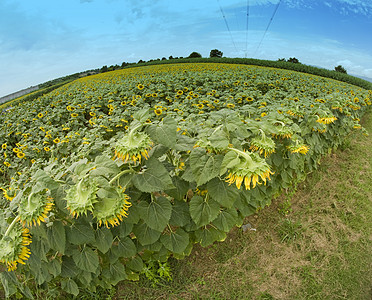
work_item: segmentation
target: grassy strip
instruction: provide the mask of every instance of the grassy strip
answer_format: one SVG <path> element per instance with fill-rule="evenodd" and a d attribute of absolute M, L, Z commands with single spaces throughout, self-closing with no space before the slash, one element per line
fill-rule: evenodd
<path fill-rule="evenodd" d="M 173 282 L 165 282 L 155 287 L 147 280 L 142 278 L 139 283 L 124 283 L 118 289 L 117 296 L 121 299 L 359 299 L 371 299 L 372 267 L 372 230 L 370 223 L 372 216 L 372 152 L 372 138 L 357 134 L 345 142 L 344 147 L 324 158 L 318 170 L 309 176 L 307 180 L 275 201 L 270 207 L 246 220 L 255 230 L 234 229 L 223 243 L 218 243 L 206 248 L 195 247 L 192 254 L 182 261 L 172 260 L 173 274 Z M 372 133 L 372 115 L 370 112 L 364 119 L 363 125 Z"/>

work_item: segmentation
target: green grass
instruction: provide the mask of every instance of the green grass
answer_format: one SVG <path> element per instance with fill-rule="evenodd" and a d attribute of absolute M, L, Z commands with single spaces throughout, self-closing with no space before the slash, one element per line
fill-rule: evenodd
<path fill-rule="evenodd" d="M 370 222 L 372 213 L 372 139 L 357 132 L 346 141 L 346 145 L 323 159 L 318 170 L 309 175 L 306 181 L 298 185 L 295 191 L 290 191 L 274 201 L 272 205 L 259 213 L 246 219 L 244 223 L 250 223 L 255 230 L 249 230 L 244 233 L 239 227 L 231 231 L 225 241 L 206 248 L 196 246 L 191 255 L 182 261 L 171 260 L 174 281 L 162 283 L 155 287 L 143 278 L 138 282 L 119 284 L 117 291 L 117 299 L 347 299 L 364 300 L 371 299 L 372 275 L 372 227 Z M 363 126 L 372 133 L 372 113 L 364 117 Z"/>

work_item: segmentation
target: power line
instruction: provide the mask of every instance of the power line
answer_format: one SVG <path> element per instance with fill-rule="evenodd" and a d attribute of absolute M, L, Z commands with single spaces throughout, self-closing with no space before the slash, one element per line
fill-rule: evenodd
<path fill-rule="evenodd" d="M 245 58 L 247 58 L 247 53 L 248 39 L 248 35 L 249 19 L 249 0 L 247 0 L 247 12 L 246 27 L 246 37 L 245 52 Z"/>
<path fill-rule="evenodd" d="M 221 13 L 225 22 L 225 24 L 228 30 L 233 44 L 236 51 L 237 53 L 238 51 L 234 41 L 232 34 L 230 29 L 226 18 L 222 8 L 220 4 L 219 0 L 217 0 Z"/>
<path fill-rule="evenodd" d="M 279 0 L 278 4 L 276 6 L 272 16 L 271 19 L 270 19 L 266 29 L 260 42 L 255 52 L 254 57 L 257 52 L 266 34 L 273 19 L 274 18 L 280 4 L 281 0 Z"/>

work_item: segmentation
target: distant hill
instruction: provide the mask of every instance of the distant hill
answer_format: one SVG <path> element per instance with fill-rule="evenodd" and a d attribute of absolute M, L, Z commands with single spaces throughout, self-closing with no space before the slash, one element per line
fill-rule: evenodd
<path fill-rule="evenodd" d="M 372 78 L 362 76 L 354 75 L 352 76 L 354 76 L 362 79 L 367 81 L 372 82 Z"/>

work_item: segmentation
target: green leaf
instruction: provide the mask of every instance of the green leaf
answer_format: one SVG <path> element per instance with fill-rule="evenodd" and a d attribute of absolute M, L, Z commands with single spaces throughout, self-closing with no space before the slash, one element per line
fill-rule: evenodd
<path fill-rule="evenodd" d="M 147 130 L 150 136 L 153 140 L 170 148 L 172 148 L 175 146 L 176 142 L 177 122 L 172 117 L 168 116 L 167 116 L 158 124 L 149 126 L 148 130 Z"/>
<path fill-rule="evenodd" d="M 127 279 L 127 276 L 124 265 L 118 261 L 116 263 L 112 264 L 110 264 L 108 268 L 103 269 L 103 275 L 108 282 L 113 285 L 115 285 L 119 282 L 123 280 Z"/>
<path fill-rule="evenodd" d="M 77 275 L 78 271 L 78 269 L 72 257 L 67 256 L 63 256 L 62 259 L 61 276 L 61 277 L 70 278 L 74 277 Z"/>
<path fill-rule="evenodd" d="M 184 226 L 190 222 L 190 217 L 189 206 L 186 202 L 182 201 L 175 200 L 173 205 L 171 217 L 169 223 L 174 226 Z"/>
<path fill-rule="evenodd" d="M 173 189 L 167 190 L 165 191 L 167 194 L 175 199 L 180 200 L 182 200 L 187 193 L 189 189 L 190 184 L 186 181 L 177 176 L 173 176 L 172 179 L 173 185 L 176 187 Z"/>
<path fill-rule="evenodd" d="M 180 151 L 192 151 L 194 146 L 197 140 L 186 135 L 178 134 L 177 137 L 177 142 L 174 148 L 175 150 Z"/>
<path fill-rule="evenodd" d="M 68 293 L 73 295 L 76 296 L 79 294 L 79 290 L 78 286 L 74 280 L 70 279 L 69 279 L 61 282 L 61 285 L 62 289 Z"/>
<path fill-rule="evenodd" d="M 240 160 L 238 154 L 233 151 L 229 151 L 224 157 L 220 167 L 220 170 L 219 175 L 222 175 L 226 173 L 228 169 L 229 169 L 239 164 L 240 162 Z"/>
<path fill-rule="evenodd" d="M 132 240 L 128 237 L 126 237 L 121 239 L 120 239 L 117 246 L 113 247 L 112 251 L 115 252 L 113 253 L 119 257 L 129 258 L 137 254 L 137 249 L 135 245 Z"/>
<path fill-rule="evenodd" d="M 169 235 L 167 234 L 161 236 L 160 240 L 164 247 L 170 251 L 175 253 L 182 254 L 188 245 L 189 243 L 189 234 L 180 228 L 178 228 L 175 232 L 171 232 Z"/>
<path fill-rule="evenodd" d="M 84 285 L 82 286 L 89 287 L 87 286 L 91 283 L 92 279 L 92 274 L 91 272 L 83 271 L 79 273 L 79 278 L 78 276 L 79 281 Z"/>
<path fill-rule="evenodd" d="M 133 183 L 137 189 L 143 192 L 147 192 L 147 193 L 169 189 L 173 188 L 173 184 L 168 172 L 162 163 L 158 159 L 154 158 L 149 158 L 146 162 L 147 169 L 141 173 L 134 176 L 133 179 Z"/>
<path fill-rule="evenodd" d="M 49 261 L 48 265 L 48 269 L 50 273 L 51 274 L 55 277 L 59 276 L 61 273 L 61 266 L 62 266 L 60 261 L 56 258 Z"/>
<path fill-rule="evenodd" d="M 104 227 L 103 227 L 96 229 L 95 238 L 95 246 L 97 246 L 97 249 L 103 253 L 103 254 L 107 252 L 110 248 L 113 242 L 113 236 L 111 232 L 108 228 Z"/>
<path fill-rule="evenodd" d="M 123 238 L 127 236 L 131 233 L 133 228 L 133 224 L 125 222 L 127 221 L 125 219 L 124 221 L 120 223 L 119 228 L 119 235 L 122 239 Z"/>
<path fill-rule="evenodd" d="M 222 162 L 223 156 L 217 155 L 207 154 L 205 149 L 201 148 L 195 148 L 191 151 L 190 158 L 190 163 L 191 169 L 196 180 L 197 185 L 199 186 L 207 182 L 213 178 L 218 176 L 220 171 L 220 167 Z"/>
<path fill-rule="evenodd" d="M 137 272 L 141 272 L 143 268 L 144 265 L 142 259 L 138 256 L 136 256 L 128 262 L 126 263 L 126 267 L 127 267 L 131 270 Z"/>
<path fill-rule="evenodd" d="M 69 242 L 76 245 L 80 245 L 88 243 L 93 243 L 95 240 L 95 236 L 93 228 L 89 225 L 77 224 L 75 224 L 70 227 L 70 230 L 67 231 L 67 235 Z"/>
<path fill-rule="evenodd" d="M 149 227 L 160 232 L 164 230 L 170 219 L 172 211 L 172 206 L 170 202 L 167 198 L 163 197 L 157 197 L 159 198 L 154 197 L 154 199 L 149 203 L 143 201 L 139 204 L 141 204 L 141 217 Z"/>
<path fill-rule="evenodd" d="M 189 207 L 191 217 L 197 225 L 198 227 L 209 224 L 212 221 L 216 218 L 220 210 L 220 206 L 216 201 L 211 198 L 207 199 L 209 200 L 205 200 L 200 196 L 196 195 L 191 199 L 190 204 L 190 209 Z"/>
<path fill-rule="evenodd" d="M 226 237 L 226 233 L 217 229 L 213 227 L 202 227 L 204 228 L 200 228 L 196 231 L 195 232 L 196 242 L 200 242 L 201 246 L 204 247 L 208 246 L 212 244 L 216 241 L 224 241 Z"/>
<path fill-rule="evenodd" d="M 223 149 L 227 148 L 229 144 L 229 140 L 227 134 L 220 128 L 212 133 L 212 134 L 208 139 L 212 144 L 215 148 Z"/>
<path fill-rule="evenodd" d="M 238 220 L 238 214 L 235 208 L 229 208 L 231 209 L 222 210 L 217 217 L 213 222 L 214 225 L 220 230 L 225 231 L 223 232 L 228 232 L 237 224 Z"/>
<path fill-rule="evenodd" d="M 239 190 L 233 186 L 229 186 L 227 182 L 218 178 L 215 178 L 208 182 L 207 187 L 208 192 L 213 199 L 217 201 L 220 205 L 227 208 L 231 208 L 233 205 L 239 194 Z"/>
<path fill-rule="evenodd" d="M 52 226 L 47 229 L 48 242 L 49 242 L 51 248 L 63 254 L 65 253 L 66 240 L 66 236 L 65 229 L 61 221 L 54 221 Z"/>
<path fill-rule="evenodd" d="M 8 298 L 13 295 L 17 292 L 17 287 L 15 283 L 17 280 L 16 276 L 15 276 L 14 272 L 1 272 L 0 275 L 1 282 L 4 289 L 5 294 L 6 298 Z"/>
<path fill-rule="evenodd" d="M 74 261 L 77 266 L 78 267 L 82 270 L 95 273 L 99 264 L 99 261 L 98 254 L 88 247 L 84 247 L 82 251 L 81 252 L 78 250 L 74 251 L 73 256 L 72 256 Z"/>
<path fill-rule="evenodd" d="M 140 243 L 140 244 L 144 246 L 147 245 L 152 244 L 158 240 L 161 234 L 161 232 L 155 230 L 150 228 L 146 223 L 141 223 L 143 224 L 136 224 L 133 229 L 133 232 Z"/>

